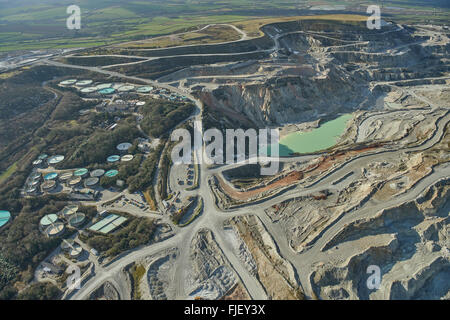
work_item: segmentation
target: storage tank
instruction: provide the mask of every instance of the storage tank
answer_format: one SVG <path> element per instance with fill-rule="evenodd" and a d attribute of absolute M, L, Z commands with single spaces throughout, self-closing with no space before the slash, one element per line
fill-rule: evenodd
<path fill-rule="evenodd" d="M 69 225 L 72 227 L 77 228 L 83 224 L 85 222 L 86 218 L 85 214 L 83 213 L 77 212 L 71 217 L 70 217 L 69 221 Z"/>
<path fill-rule="evenodd" d="M 65 231 L 65 227 L 63 223 L 58 222 L 51 225 L 45 230 L 45 235 L 46 233 L 47 237 L 57 237 L 62 235 Z"/>
<path fill-rule="evenodd" d="M 41 186 L 43 192 L 47 192 L 52 191 L 56 188 L 56 181 L 52 180 L 47 180 L 49 181 L 45 181 Z"/>

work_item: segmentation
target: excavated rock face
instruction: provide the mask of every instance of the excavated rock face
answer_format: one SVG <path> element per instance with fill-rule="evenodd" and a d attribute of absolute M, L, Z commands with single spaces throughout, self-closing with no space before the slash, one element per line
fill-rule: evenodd
<path fill-rule="evenodd" d="M 372 217 L 356 221 L 350 224 L 334 237 L 322 250 L 328 251 L 333 247 L 353 246 L 361 248 L 359 252 L 336 264 L 324 264 L 317 266 L 311 274 L 310 279 L 315 294 L 321 299 L 448 299 L 450 292 L 450 258 L 448 250 L 449 244 L 448 236 L 449 220 L 448 212 L 450 205 L 449 196 L 450 188 L 449 179 L 442 179 L 432 186 L 416 199 L 391 208 L 380 211 Z M 368 275 L 365 269 L 371 265 L 377 265 L 381 271 L 381 282 L 378 290 L 370 289 L 367 284 Z"/>
<path fill-rule="evenodd" d="M 258 126 L 279 125 L 316 120 L 324 115 L 350 112 L 356 109 L 370 109 L 375 107 L 377 98 L 383 94 L 383 84 L 379 82 L 429 78 L 442 76 L 449 68 L 442 59 L 448 54 L 450 45 L 447 37 L 443 34 L 440 42 L 432 41 L 429 34 L 419 32 L 415 29 L 394 25 L 385 26 L 379 31 L 366 29 L 365 24 L 351 24 L 324 21 L 299 22 L 273 24 L 263 28 L 264 32 L 274 40 L 275 49 L 270 59 L 256 61 L 260 68 L 255 72 L 253 63 L 251 68 L 241 70 L 243 76 L 253 75 L 252 81 L 211 81 L 212 86 L 207 86 L 197 93 L 206 106 L 224 111 L 231 110 L 242 115 Z M 233 77 L 240 72 L 233 68 Z M 214 76 L 213 69 L 210 75 Z"/>
<path fill-rule="evenodd" d="M 338 70 L 334 70 L 328 79 L 310 79 L 292 76 L 268 80 L 265 84 L 256 83 L 240 85 L 226 85 L 209 92 L 201 92 L 202 99 L 217 107 L 224 109 L 231 109 L 243 114 L 255 123 L 262 126 L 267 125 L 277 125 L 294 122 L 301 122 L 313 120 L 320 114 L 325 114 L 352 110 L 365 99 L 363 93 L 370 94 L 366 88 L 359 88 L 347 80 L 344 73 Z M 356 99 L 350 99 L 353 94 L 360 97 Z"/>
<path fill-rule="evenodd" d="M 222 297 L 236 285 L 237 279 L 223 253 L 214 238 L 212 232 L 208 229 L 201 229 L 194 238 L 191 245 L 190 256 L 191 264 L 189 269 L 188 284 L 191 297 L 200 297 L 210 299 L 218 299 Z"/>
<path fill-rule="evenodd" d="M 91 294 L 90 299 L 93 300 L 101 299 L 102 300 L 120 300 L 120 296 L 113 284 L 107 281 L 104 284 Z"/>

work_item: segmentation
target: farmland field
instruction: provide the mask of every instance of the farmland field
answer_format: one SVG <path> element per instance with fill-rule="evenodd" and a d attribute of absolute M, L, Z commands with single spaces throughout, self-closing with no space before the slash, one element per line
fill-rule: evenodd
<path fill-rule="evenodd" d="M 243 0 L 220 1 L 206 0 L 192 1 L 172 0 L 132 1 L 106 0 L 94 1 L 80 0 L 76 1 L 70 0 L 55 1 L 51 0 L 24 0 L 12 1 L 0 0 L 0 40 L 2 44 L 0 51 L 88 47 L 92 47 L 118 43 L 195 30 L 208 24 L 232 23 L 241 25 L 252 36 L 259 36 L 259 26 L 270 21 L 270 19 L 282 16 L 298 16 L 312 13 L 311 9 L 320 8 L 332 13 L 325 5 L 340 5 L 346 13 L 365 13 L 366 3 L 352 0 L 342 1 L 319 1 L 301 2 L 294 0 L 288 0 L 281 2 L 266 0 L 259 1 Z M 445 23 L 449 17 L 449 1 L 433 1 L 432 6 L 428 1 L 416 0 L 411 1 L 397 0 L 384 2 L 383 12 L 388 20 L 394 14 L 399 21 L 410 21 L 417 22 L 428 20 L 437 23 Z M 67 30 L 65 21 L 69 16 L 66 12 L 66 8 L 74 3 L 81 8 L 81 30 Z M 207 43 L 208 39 L 201 41 L 194 41 L 186 43 Z M 253 19 L 263 19 L 257 22 Z"/>

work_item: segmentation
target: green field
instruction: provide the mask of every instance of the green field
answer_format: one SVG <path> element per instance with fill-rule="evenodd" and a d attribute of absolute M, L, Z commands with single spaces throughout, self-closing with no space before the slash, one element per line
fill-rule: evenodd
<path fill-rule="evenodd" d="M 17 169 L 17 163 L 12 164 L 7 170 L 0 175 L 0 183 L 9 178 Z"/>
<path fill-rule="evenodd" d="M 300 2 L 296 0 L 275 1 L 269 0 L 195 0 L 171 0 L 131 1 L 109 0 L 40 0 L 20 0 L 12 1 L 0 0 L 0 51 L 23 50 L 46 48 L 65 48 L 90 47 L 136 40 L 190 30 L 202 25 L 213 23 L 224 23 L 246 21 L 250 19 L 304 15 L 311 6 L 328 4 L 333 5 L 345 5 L 347 11 L 363 10 L 371 2 L 351 0 L 343 1 L 314 1 Z M 445 0 L 438 0 L 431 3 L 424 0 L 392 0 L 384 2 L 384 7 L 403 8 L 394 12 L 402 22 L 422 22 L 447 23 L 449 19 L 449 3 Z M 67 14 L 65 9 L 73 3 L 81 7 L 81 30 L 67 30 L 66 25 Z M 382 9 L 388 18 L 392 18 L 392 10 Z"/>

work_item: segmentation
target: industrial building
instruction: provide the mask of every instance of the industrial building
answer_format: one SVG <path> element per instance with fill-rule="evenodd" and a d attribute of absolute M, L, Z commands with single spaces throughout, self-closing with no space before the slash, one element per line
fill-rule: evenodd
<path fill-rule="evenodd" d="M 109 215 L 100 221 L 92 225 L 89 229 L 91 231 L 99 232 L 100 233 L 107 234 L 114 231 L 115 230 L 121 225 L 128 220 L 127 218 L 117 215 L 113 214 L 109 214 Z"/>

